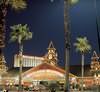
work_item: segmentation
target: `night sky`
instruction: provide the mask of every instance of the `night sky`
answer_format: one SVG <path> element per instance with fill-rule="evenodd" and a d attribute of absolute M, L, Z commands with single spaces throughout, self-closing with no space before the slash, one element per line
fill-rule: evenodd
<path fill-rule="evenodd" d="M 80 1 L 77 5 L 73 6 L 70 10 L 70 14 L 71 28 L 71 41 L 72 45 L 71 52 L 71 64 L 81 64 L 80 59 L 81 61 L 81 55 L 80 57 L 79 53 L 75 52 L 75 47 L 73 47 L 73 43 L 75 42 L 77 37 L 80 36 L 84 37 L 85 36 L 86 36 L 90 43 L 92 47 L 92 49 L 89 53 L 85 55 L 85 64 L 90 64 L 91 62 L 91 57 L 93 53 L 94 49 L 97 53 L 98 55 L 99 51 L 98 44 L 97 35 L 96 20 L 96 11 L 94 7 L 95 5 L 95 0 L 80 0 Z M 97 14 L 99 17 L 100 18 L 100 0 L 97 0 L 97 13 L 99 14 Z M 99 30 L 100 32 L 100 27 Z M 98 20 L 100 21 L 100 19 Z"/>
<path fill-rule="evenodd" d="M 13 66 L 13 55 L 17 53 L 18 53 L 18 44 L 16 43 L 9 43 L 9 32 L 12 31 L 8 28 L 11 26 L 17 24 L 28 24 L 28 25 L 30 29 L 33 33 L 33 37 L 32 40 L 31 40 L 24 42 L 24 54 L 29 55 L 39 56 L 43 56 L 47 51 L 47 49 L 46 49 L 48 46 L 50 41 L 52 40 L 57 51 L 59 56 L 59 62 L 58 62 L 60 66 L 64 66 L 64 0 L 54 0 L 54 2 L 50 2 L 50 0 L 28 0 L 28 8 L 22 11 L 16 11 L 16 13 L 13 9 L 9 8 L 8 11 L 8 13 L 6 19 L 7 31 L 6 46 L 4 50 L 5 52 L 5 58 L 8 66 Z M 90 58 L 94 49 L 95 50 L 99 53 L 98 46 L 96 28 L 96 16 L 94 6 L 94 0 L 79 0 L 81 1 L 77 4 L 71 7 L 69 12 L 70 14 L 70 19 L 71 25 L 70 29 L 71 33 L 71 58 L 70 63 L 71 65 L 80 64 L 81 57 L 79 53 L 76 52 L 74 46 L 73 48 L 73 44 L 78 36 L 86 36 L 90 42 L 90 43 L 92 46 L 92 51 L 88 54 L 86 54 L 85 63 L 88 64 L 90 63 Z M 100 12 L 100 7 L 98 6 L 98 12 Z M 100 1 L 98 0 L 98 5 L 100 4 Z M 98 15 L 100 15 L 99 13 Z"/>

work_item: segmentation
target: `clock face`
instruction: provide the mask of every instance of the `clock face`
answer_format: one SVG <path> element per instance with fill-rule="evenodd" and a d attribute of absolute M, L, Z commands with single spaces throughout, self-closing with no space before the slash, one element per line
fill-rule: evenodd
<path fill-rule="evenodd" d="M 52 59 L 52 54 L 49 54 L 49 57 L 47 58 Z"/>

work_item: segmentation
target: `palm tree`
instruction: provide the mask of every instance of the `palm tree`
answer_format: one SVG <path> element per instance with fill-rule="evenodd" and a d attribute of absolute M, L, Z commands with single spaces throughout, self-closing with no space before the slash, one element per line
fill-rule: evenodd
<path fill-rule="evenodd" d="M 81 74 L 82 78 L 81 84 L 82 82 L 81 87 L 81 92 L 83 92 L 83 84 L 84 70 L 84 54 L 90 51 L 91 50 L 91 46 L 88 41 L 86 37 L 81 38 L 83 37 L 79 37 L 76 39 L 77 41 L 78 42 L 74 43 L 75 48 L 76 46 L 76 51 L 79 51 L 81 53 L 82 57 L 82 62 L 81 60 L 82 66 Z"/>
<path fill-rule="evenodd" d="M 26 4 L 25 0 L 0 0 L 0 48 L 6 47 L 5 46 L 5 42 L 4 44 L 5 36 L 5 18 L 7 14 L 7 10 L 8 6 L 10 6 L 16 10 L 25 9 L 26 8 Z"/>
<path fill-rule="evenodd" d="M 11 42 L 13 42 L 17 41 L 19 45 L 19 58 L 20 56 L 19 64 L 20 68 L 19 73 L 19 91 L 23 92 L 22 91 L 22 85 L 21 87 L 22 79 L 22 62 L 23 48 L 23 42 L 24 40 L 28 40 L 32 38 L 32 32 L 29 32 L 29 28 L 28 28 L 27 24 L 23 25 L 22 24 L 18 24 L 18 25 L 11 26 L 11 29 L 12 31 L 10 35 L 11 38 L 10 39 Z"/>
<path fill-rule="evenodd" d="M 26 8 L 26 4 L 25 0 L 0 0 L 0 57 L 2 58 L 3 51 L 2 51 L 5 46 L 5 32 L 6 34 L 5 26 L 6 28 L 5 23 L 5 18 L 7 14 L 8 5 L 9 6 L 10 6 L 16 10 L 18 10 Z"/>
<path fill-rule="evenodd" d="M 70 21 L 69 10 L 70 6 L 75 5 L 77 3 L 78 3 L 79 0 L 64 0 L 64 24 L 65 38 L 65 73 L 66 71 L 65 76 L 65 92 L 69 92 L 69 68 L 70 54 L 70 28 L 69 30 L 70 25 Z"/>

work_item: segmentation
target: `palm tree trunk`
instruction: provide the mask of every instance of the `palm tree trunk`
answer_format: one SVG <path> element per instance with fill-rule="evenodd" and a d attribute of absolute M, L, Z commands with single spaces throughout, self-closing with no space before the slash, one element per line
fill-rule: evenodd
<path fill-rule="evenodd" d="M 69 56 L 69 51 L 70 50 L 66 49 L 65 53 L 66 57 L 65 55 L 66 60 L 65 67 L 65 92 L 69 92 L 69 58 L 70 54 Z"/>
<path fill-rule="evenodd" d="M 84 54 L 82 54 L 82 68 L 81 72 L 82 74 L 81 87 L 81 92 L 84 92 L 83 86 L 84 82 L 84 78 L 83 80 L 84 76 Z"/>
<path fill-rule="evenodd" d="M 18 67 L 20 67 L 19 72 L 19 92 L 22 92 L 22 66 L 23 54 L 23 45 L 21 44 L 19 44 L 19 53 L 20 61 L 19 62 L 20 66 Z"/>
<path fill-rule="evenodd" d="M 5 19 L 7 11 L 7 8 L 6 1 L 4 0 L 4 4 L 3 2 L 0 6 L 0 49 L 4 48 L 5 46 L 5 30 L 6 32 L 5 27 Z"/>
<path fill-rule="evenodd" d="M 0 6 L 0 59 L 3 60 L 3 56 L 2 58 L 3 53 L 3 49 L 5 46 L 5 30 L 6 32 L 5 27 L 5 20 L 7 9 L 6 1 L 4 0 L 3 1 L 2 5 L 1 3 Z"/>
<path fill-rule="evenodd" d="M 65 37 L 65 92 L 69 92 L 69 63 L 70 59 L 69 61 L 70 57 L 70 33 L 68 27 L 69 29 L 69 18 L 68 14 L 69 6 L 69 0 L 64 0 L 64 23 Z"/>

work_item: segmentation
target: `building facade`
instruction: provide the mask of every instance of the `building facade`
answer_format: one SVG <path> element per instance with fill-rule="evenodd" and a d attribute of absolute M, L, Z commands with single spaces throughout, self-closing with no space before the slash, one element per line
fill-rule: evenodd
<path fill-rule="evenodd" d="M 43 63 L 44 62 L 54 65 L 57 65 L 58 57 L 57 59 L 58 56 L 55 48 L 52 41 L 49 43 L 48 49 L 47 47 L 47 52 L 44 56 L 40 57 L 34 56 L 23 55 L 23 62 L 22 63 L 23 67 L 35 67 Z M 17 53 L 15 56 L 14 54 L 14 67 L 19 67 L 19 63 L 20 57 Z"/>
<path fill-rule="evenodd" d="M 36 67 L 36 66 L 41 64 L 43 61 L 43 57 L 32 56 L 24 55 L 23 56 L 23 62 L 22 63 L 23 67 Z M 19 55 L 16 54 L 14 57 L 14 67 L 19 67 L 19 61 L 20 63 L 19 59 L 20 61 L 19 57 L 20 59 Z"/>

